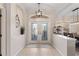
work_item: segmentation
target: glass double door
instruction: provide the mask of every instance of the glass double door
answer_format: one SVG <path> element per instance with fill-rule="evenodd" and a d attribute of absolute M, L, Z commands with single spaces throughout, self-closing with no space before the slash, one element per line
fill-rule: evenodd
<path fill-rule="evenodd" d="M 37 23 L 33 22 L 35 23 L 32 23 L 31 30 L 32 34 L 31 32 L 31 40 L 37 42 L 41 42 L 49 40 L 48 39 L 48 23 L 39 22 Z"/>

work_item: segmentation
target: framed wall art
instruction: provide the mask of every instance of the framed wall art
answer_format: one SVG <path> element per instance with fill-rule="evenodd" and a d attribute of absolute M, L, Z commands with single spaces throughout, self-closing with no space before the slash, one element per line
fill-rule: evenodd
<path fill-rule="evenodd" d="M 18 14 L 16 16 L 16 27 L 17 29 L 20 25 L 20 20 Z"/>

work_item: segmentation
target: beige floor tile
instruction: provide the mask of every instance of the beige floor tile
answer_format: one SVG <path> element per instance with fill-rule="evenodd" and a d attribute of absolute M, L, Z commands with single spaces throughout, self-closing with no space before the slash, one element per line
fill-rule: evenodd
<path fill-rule="evenodd" d="M 31 45 L 27 45 L 24 49 L 21 50 L 17 56 L 60 56 L 60 55 L 57 50 L 50 45 L 46 44 L 29 44 Z"/>

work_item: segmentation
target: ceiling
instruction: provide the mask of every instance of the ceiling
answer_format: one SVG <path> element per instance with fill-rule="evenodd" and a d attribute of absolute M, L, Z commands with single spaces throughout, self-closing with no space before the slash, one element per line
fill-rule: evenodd
<path fill-rule="evenodd" d="M 42 3 L 41 2 L 40 7 L 43 12 L 43 14 L 53 15 L 54 14 L 63 16 L 63 15 L 67 14 L 70 15 L 68 13 L 72 11 L 72 9 L 73 9 L 78 6 L 79 6 L 79 4 L 67 3 Z M 34 14 L 35 12 L 38 8 L 38 7 L 37 3 L 20 3 L 17 5 L 19 5 L 23 8 L 25 8 L 27 13 L 30 14 Z"/>

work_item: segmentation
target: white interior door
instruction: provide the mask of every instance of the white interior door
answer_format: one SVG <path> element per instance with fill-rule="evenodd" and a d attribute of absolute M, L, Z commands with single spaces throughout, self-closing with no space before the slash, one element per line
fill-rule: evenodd
<path fill-rule="evenodd" d="M 35 43 L 41 43 L 49 41 L 48 40 L 48 23 L 46 22 L 33 22 L 31 25 L 31 41 Z"/>

